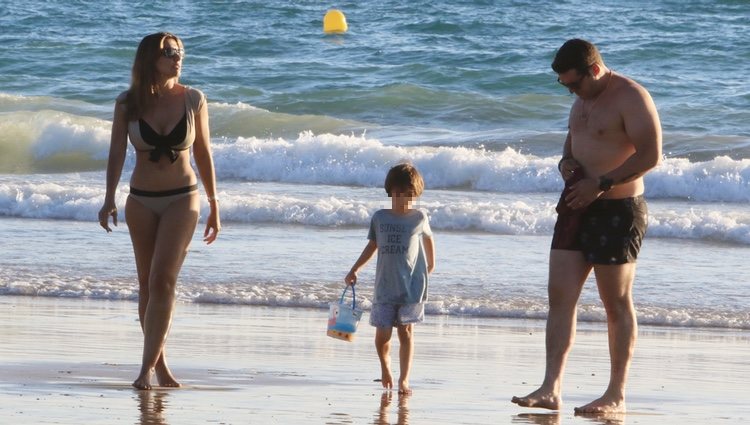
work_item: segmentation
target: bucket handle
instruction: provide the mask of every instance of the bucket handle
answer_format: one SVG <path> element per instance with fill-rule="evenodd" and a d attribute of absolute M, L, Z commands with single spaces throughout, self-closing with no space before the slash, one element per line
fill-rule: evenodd
<path fill-rule="evenodd" d="M 355 285 L 346 285 L 342 294 L 340 298 L 339 304 L 343 304 L 344 302 L 344 298 L 348 289 L 351 288 L 352 292 L 352 310 L 356 309 L 356 292 L 354 286 Z"/>

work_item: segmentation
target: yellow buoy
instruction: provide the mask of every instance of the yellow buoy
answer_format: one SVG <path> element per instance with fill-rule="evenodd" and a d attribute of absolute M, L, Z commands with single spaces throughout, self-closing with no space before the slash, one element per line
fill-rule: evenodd
<path fill-rule="evenodd" d="M 331 9 L 325 14 L 323 22 L 323 29 L 325 33 L 343 33 L 347 31 L 348 27 L 345 15 L 339 10 L 335 9 Z"/>

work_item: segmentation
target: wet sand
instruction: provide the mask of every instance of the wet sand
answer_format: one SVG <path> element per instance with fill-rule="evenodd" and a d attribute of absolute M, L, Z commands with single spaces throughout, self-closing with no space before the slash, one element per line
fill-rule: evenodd
<path fill-rule="evenodd" d="M 443 424 L 674 424 L 743 423 L 750 420 L 746 395 L 750 373 L 746 358 L 750 350 L 750 331 L 641 327 L 628 390 L 628 414 L 605 417 L 575 417 L 572 409 L 599 396 L 608 381 L 608 361 L 605 324 L 580 324 L 577 342 L 571 354 L 564 383 L 564 408 L 559 412 L 520 408 L 509 401 L 513 395 L 523 396 L 537 387 L 542 378 L 544 362 L 544 322 L 431 316 L 416 328 L 416 352 L 411 381 L 414 392 L 409 398 L 383 391 L 375 380 L 380 374 L 373 343 L 374 330 L 364 320 L 352 344 L 325 336 L 327 311 L 268 307 L 179 304 L 168 344 L 168 362 L 184 388 L 137 391 L 129 385 L 138 373 L 142 340 L 136 317 L 136 304 L 131 302 L 0 296 L 0 415 L 4 423 L 23 424 L 55 423 L 157 424 L 244 423 L 283 424 Z M 397 355 L 392 366 L 398 371 Z M 392 352 L 397 353 L 397 337 Z"/>

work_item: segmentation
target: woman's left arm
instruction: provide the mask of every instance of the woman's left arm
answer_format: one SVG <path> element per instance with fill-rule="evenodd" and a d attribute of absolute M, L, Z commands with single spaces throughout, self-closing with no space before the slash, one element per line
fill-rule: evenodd
<path fill-rule="evenodd" d="M 208 216 L 204 233 L 204 240 L 208 245 L 215 241 L 221 228 L 219 210 L 218 200 L 216 196 L 216 182 L 214 165 L 211 151 L 208 113 L 207 102 L 205 98 L 195 118 L 196 138 L 193 147 L 193 153 L 196 166 L 205 190 L 210 208 L 210 212 Z"/>

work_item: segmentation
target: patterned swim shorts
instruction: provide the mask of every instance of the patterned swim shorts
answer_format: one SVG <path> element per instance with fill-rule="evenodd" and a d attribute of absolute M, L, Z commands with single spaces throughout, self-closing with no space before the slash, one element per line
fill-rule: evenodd
<path fill-rule="evenodd" d="M 635 263 L 647 228 L 648 207 L 643 196 L 621 199 L 601 199 L 593 202 L 582 216 L 582 222 L 579 231 L 579 239 L 582 251 L 586 260 L 593 264 L 615 264 Z"/>
<path fill-rule="evenodd" d="M 416 323 L 420 323 L 424 321 L 424 303 L 418 303 L 414 304 L 373 304 L 370 315 L 370 325 L 377 327 L 394 327 L 399 325 L 403 325 Z"/>

